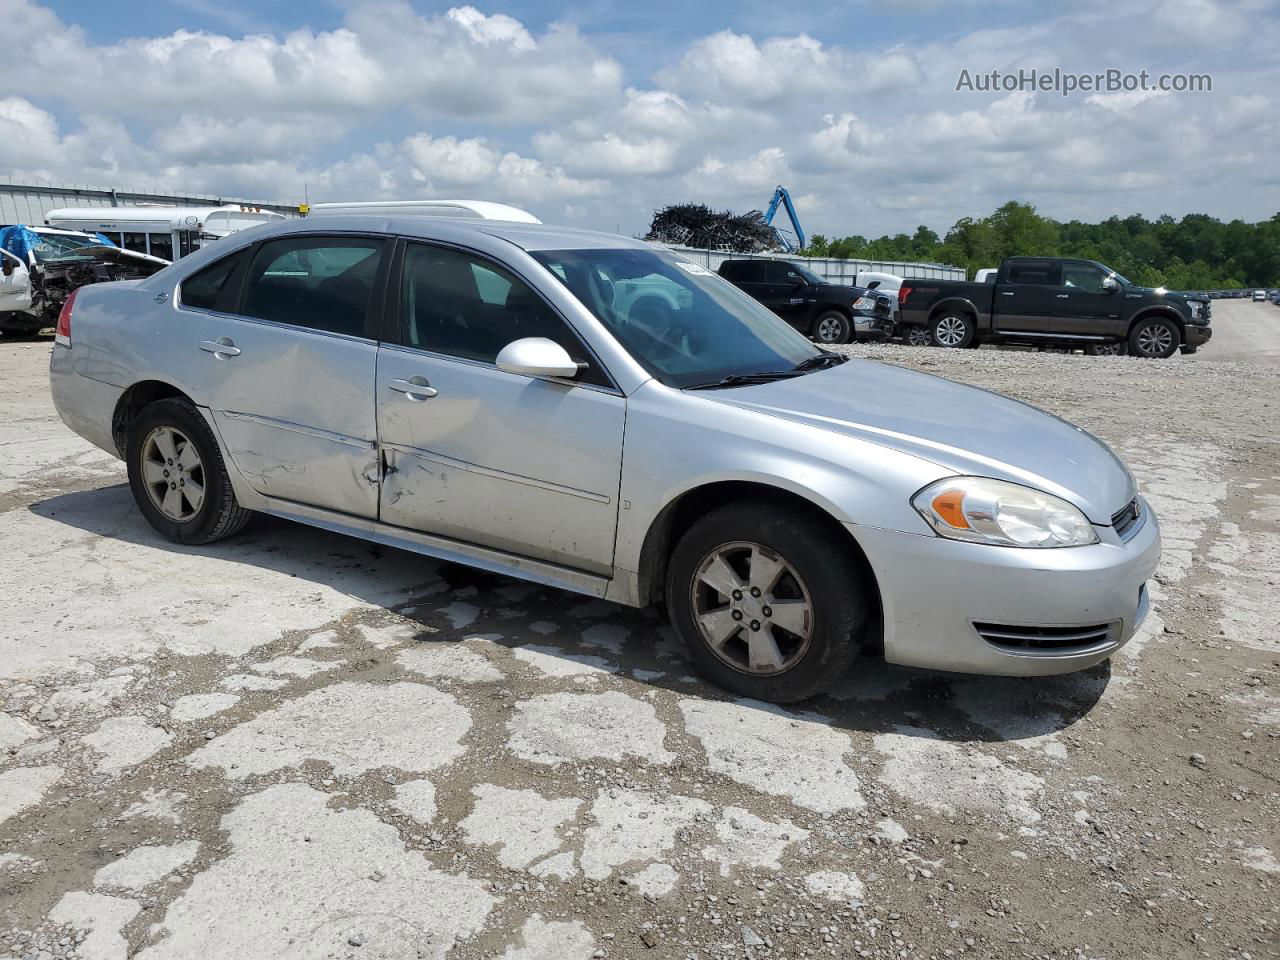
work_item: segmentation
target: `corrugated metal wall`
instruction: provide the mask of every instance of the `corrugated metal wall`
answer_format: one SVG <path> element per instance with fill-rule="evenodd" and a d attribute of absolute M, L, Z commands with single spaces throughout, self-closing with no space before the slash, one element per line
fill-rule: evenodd
<path fill-rule="evenodd" d="M 187 206 L 214 206 L 234 203 L 258 207 L 287 215 L 297 216 L 297 204 L 267 203 L 236 198 L 193 195 L 174 195 L 101 187 L 29 183 L 0 177 L 0 224 L 44 224 L 48 211 L 66 207 L 101 207 L 146 205 Z"/>
<path fill-rule="evenodd" d="M 966 280 L 966 272 L 963 268 L 931 263 L 905 262 L 890 262 L 828 258 L 812 258 L 774 254 L 747 254 L 682 247 L 670 248 L 711 270 L 716 270 L 723 261 L 729 259 L 778 259 L 802 264 L 830 282 L 854 286 L 856 274 L 865 271 L 887 273 L 911 279 Z"/>

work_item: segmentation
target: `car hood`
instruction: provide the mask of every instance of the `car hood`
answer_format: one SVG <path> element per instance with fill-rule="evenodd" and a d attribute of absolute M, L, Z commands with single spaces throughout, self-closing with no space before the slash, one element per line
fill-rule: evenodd
<path fill-rule="evenodd" d="M 1032 406 L 1001 395 L 934 376 L 867 360 L 853 359 L 839 366 L 799 377 L 764 384 L 703 392 L 705 397 L 908 453 L 960 474 L 992 477 L 1032 486 L 1067 500 L 1081 509 L 1091 522 L 1105 525 L 1137 492 L 1131 474 L 1106 444 L 1084 430 Z"/>

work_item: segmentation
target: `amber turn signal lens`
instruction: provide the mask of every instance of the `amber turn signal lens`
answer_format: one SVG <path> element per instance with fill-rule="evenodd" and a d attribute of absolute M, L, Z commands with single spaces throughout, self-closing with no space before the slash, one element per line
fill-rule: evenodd
<path fill-rule="evenodd" d="M 964 495 L 962 491 L 948 490 L 937 495 L 932 501 L 932 506 L 937 515 L 951 526 L 960 529 L 969 529 L 969 524 L 963 513 L 963 505 Z"/>

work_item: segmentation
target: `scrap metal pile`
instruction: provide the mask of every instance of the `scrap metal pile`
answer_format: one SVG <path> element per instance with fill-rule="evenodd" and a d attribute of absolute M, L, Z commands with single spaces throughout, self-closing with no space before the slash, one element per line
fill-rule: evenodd
<path fill-rule="evenodd" d="M 728 211 L 717 212 L 702 204 L 679 204 L 669 206 L 655 212 L 649 230 L 643 239 L 672 245 L 746 253 L 770 251 L 780 248 L 778 235 L 774 228 L 765 222 L 760 210 L 752 210 L 745 214 L 736 215 Z"/>

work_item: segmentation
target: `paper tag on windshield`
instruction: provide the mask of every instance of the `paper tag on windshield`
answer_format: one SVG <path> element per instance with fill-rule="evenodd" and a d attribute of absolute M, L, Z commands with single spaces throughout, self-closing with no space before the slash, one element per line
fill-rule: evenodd
<path fill-rule="evenodd" d="M 687 272 L 693 275 L 713 275 L 710 271 L 698 264 L 693 262 L 681 260 L 676 260 L 675 265 Z"/>

